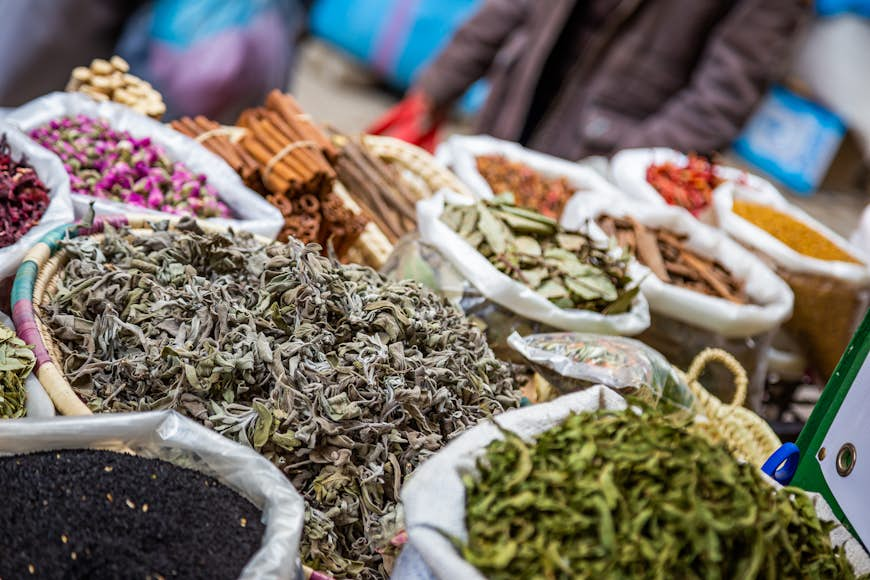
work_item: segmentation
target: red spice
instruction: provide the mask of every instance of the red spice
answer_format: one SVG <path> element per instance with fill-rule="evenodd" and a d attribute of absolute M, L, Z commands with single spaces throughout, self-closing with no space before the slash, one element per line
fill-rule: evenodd
<path fill-rule="evenodd" d="M 5 134 L 0 141 L 0 249 L 14 244 L 39 222 L 49 205 L 49 197 L 45 186 L 23 156 L 18 162 L 12 159 L 9 146 Z"/>
<path fill-rule="evenodd" d="M 534 210 L 548 217 L 555 219 L 559 218 L 565 205 L 574 192 L 565 178 L 548 179 L 529 167 L 519 162 L 512 162 L 500 155 L 485 155 L 475 158 L 478 171 L 496 195 L 507 192 L 513 193 L 516 205 Z"/>
<path fill-rule="evenodd" d="M 693 215 L 697 215 L 711 204 L 713 190 L 724 181 L 715 174 L 713 165 L 706 157 L 690 154 L 686 164 L 682 166 L 669 162 L 648 166 L 646 179 L 655 188 L 668 204 L 680 206 L 690 211 Z"/>

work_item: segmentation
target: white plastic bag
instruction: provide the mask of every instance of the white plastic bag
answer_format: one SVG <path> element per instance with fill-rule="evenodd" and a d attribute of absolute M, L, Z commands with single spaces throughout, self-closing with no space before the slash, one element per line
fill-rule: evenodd
<path fill-rule="evenodd" d="M 491 199 L 495 194 L 477 169 L 476 158 L 482 155 L 502 155 L 511 161 L 523 163 L 547 178 L 565 178 L 569 185 L 577 192 L 595 192 L 606 198 L 619 197 L 622 193 L 592 168 L 524 148 L 519 144 L 483 135 L 475 136 L 454 135 L 438 147 L 436 158 L 446 165 L 450 166 L 456 175 L 481 199 Z"/>
<path fill-rule="evenodd" d="M 867 255 L 870 255 L 870 204 L 864 210 L 859 224 L 850 239 L 850 242 L 857 247 Z"/>
<path fill-rule="evenodd" d="M 775 268 L 778 274 L 791 286 L 795 297 L 794 314 L 786 327 L 805 348 L 811 360 L 824 374 L 829 375 L 834 369 L 855 330 L 866 312 L 870 298 L 870 257 L 828 228 L 782 198 L 769 196 L 760 201 L 727 182 L 714 191 L 714 206 L 720 227 L 738 241 L 766 258 Z M 733 213 L 732 206 L 735 198 L 766 205 L 803 223 L 820 233 L 863 264 L 815 259 L 798 253 L 765 231 Z"/>
<path fill-rule="evenodd" d="M 708 347 L 722 348 L 733 354 L 746 370 L 750 379 L 749 404 L 752 409 L 760 411 L 767 369 L 767 357 L 773 334 L 792 314 L 794 296 L 788 285 L 750 251 L 731 239 L 723 232 L 703 224 L 683 209 L 663 204 L 640 204 L 627 200 L 604 200 L 589 195 L 576 197 L 566 206 L 562 221 L 564 228 L 574 228 L 605 215 L 616 217 L 630 216 L 645 226 L 666 229 L 676 234 L 686 235 L 685 247 L 705 257 L 715 259 L 735 276 L 746 282 L 746 293 L 752 303 L 741 305 L 664 282 L 648 270 L 640 289 L 648 301 L 651 312 L 651 326 L 639 338 L 665 355 L 673 364 L 687 369 L 697 353 Z M 705 386 L 718 397 L 728 403 L 734 396 L 733 376 L 724 369 L 716 367 L 709 372 L 704 381 Z"/>
<path fill-rule="evenodd" d="M 447 537 L 468 541 L 465 519 L 465 488 L 461 478 L 463 474 L 475 471 L 477 459 L 485 453 L 486 446 L 494 440 L 503 438 L 502 434 L 492 423 L 484 423 L 471 429 L 447 445 L 420 467 L 403 486 L 401 495 L 405 511 L 405 524 L 409 539 L 392 573 L 393 580 L 428 579 L 452 580 L 460 578 L 467 580 L 482 580 L 484 576 L 460 556 Z M 582 392 L 560 397 L 554 401 L 507 412 L 494 419 L 501 427 L 527 439 L 557 426 L 572 413 L 587 412 L 603 409 L 623 410 L 628 406 L 622 397 L 602 385 Z M 850 563 L 858 574 L 870 571 L 870 557 L 842 525 L 837 525 L 830 534 L 833 545 L 843 545 Z M 818 516 L 824 521 L 836 521 L 821 495 L 809 494 L 813 499 Z M 768 479 L 771 485 L 778 486 L 772 479 Z"/>
<path fill-rule="evenodd" d="M 253 450 L 230 440 L 173 411 L 111 414 L 43 419 L 27 418 L 0 422 L 0 454 L 17 454 L 59 449 L 75 449 L 94 448 L 134 453 L 144 457 L 160 459 L 199 471 L 215 478 L 246 498 L 262 511 L 262 520 L 266 527 L 261 546 L 242 571 L 241 579 L 277 578 L 286 579 L 296 578 L 299 568 L 297 560 L 304 515 L 304 501 L 281 471 Z"/>
<path fill-rule="evenodd" d="M 646 270 L 641 289 L 652 311 L 730 338 L 743 338 L 774 330 L 791 316 L 794 297 L 789 287 L 756 256 L 718 230 L 703 224 L 692 218 L 691 214 L 673 206 L 637 204 L 627 200 L 607 200 L 588 195 L 574 197 L 565 208 L 561 222 L 566 229 L 577 229 L 603 215 L 618 217 L 630 216 L 647 227 L 665 229 L 679 235 L 686 235 L 685 246 L 700 255 L 717 261 L 739 279 L 746 281 L 746 292 L 752 304 L 741 305 L 664 282 L 641 265 Z"/>
<path fill-rule="evenodd" d="M 26 417 L 53 417 L 55 414 L 55 409 L 53 403 L 37 378 L 35 372 L 32 371 L 25 381 L 26 395 L 25 405 L 26 411 Z M 14 330 L 15 328 L 13 321 L 0 311 L 0 323 L 10 329 Z"/>
<path fill-rule="evenodd" d="M 461 479 L 462 474 L 474 470 L 476 461 L 491 441 L 504 438 L 497 427 L 490 423 L 483 423 L 466 432 L 443 448 L 419 468 L 404 484 L 401 493 L 405 514 L 405 525 L 409 541 L 405 549 L 411 548 L 419 554 L 432 576 L 444 580 L 482 578 L 481 574 L 459 556 L 444 533 L 462 540 L 468 540 L 465 522 L 465 489 Z M 500 426 L 525 438 L 532 437 L 558 425 L 572 413 L 594 411 L 602 408 L 620 410 L 626 408 L 625 400 L 619 395 L 603 386 L 595 386 L 587 390 L 561 397 L 551 402 L 539 404 L 502 414 L 494 419 Z M 392 576 L 396 580 L 426 577 L 408 574 L 400 559 Z"/>
<path fill-rule="evenodd" d="M 24 156 L 48 190 L 50 203 L 38 223 L 15 243 L 0 250 L 0 280 L 14 275 L 24 255 L 40 238 L 54 228 L 74 220 L 73 204 L 70 191 L 69 178 L 60 160 L 56 155 L 34 142 L 14 126 L 6 121 L 0 121 L 0 135 L 6 135 L 13 159 L 17 160 Z"/>
<path fill-rule="evenodd" d="M 611 178 L 618 188 L 631 198 L 655 205 L 668 205 L 658 192 L 646 179 L 648 166 L 670 162 L 680 166 L 687 164 L 687 156 L 674 150 L 666 148 L 624 149 L 615 154 L 610 163 Z M 783 199 L 778 190 L 769 182 L 757 176 L 739 169 L 716 164 L 714 168 L 716 175 L 728 182 L 736 184 L 746 196 L 774 197 Z"/>
<path fill-rule="evenodd" d="M 421 241 L 434 247 L 486 298 L 525 318 L 543 323 L 555 329 L 607 334 L 633 335 L 641 332 L 649 326 L 649 311 L 646 299 L 640 294 L 634 300 L 628 313 L 607 315 L 585 310 L 559 308 L 538 293 L 501 272 L 456 233 L 439 219 L 446 203 L 471 204 L 475 202 L 443 190 L 431 198 L 417 202 L 418 227 Z M 634 280 L 639 280 L 643 273 L 636 261 L 632 260 L 628 271 Z M 607 237 L 596 227 L 590 234 L 594 240 L 607 244 Z"/>
<path fill-rule="evenodd" d="M 275 239 L 283 225 L 284 220 L 279 210 L 270 204 L 260 195 L 244 186 L 241 179 L 225 161 L 192 139 L 123 105 L 111 102 L 97 102 L 82 94 L 56 92 L 36 99 L 20 107 L 6 117 L 7 121 L 20 127 L 26 133 L 54 119 L 81 114 L 106 120 L 114 129 L 128 131 L 135 137 L 150 137 L 154 143 L 162 147 L 172 161 L 183 163 L 194 172 L 205 174 L 221 200 L 228 206 L 234 218 L 208 218 L 207 221 Z M 143 213 L 169 217 L 166 213 L 79 194 L 72 194 L 77 218 L 83 218 L 92 202 L 98 214 Z"/>

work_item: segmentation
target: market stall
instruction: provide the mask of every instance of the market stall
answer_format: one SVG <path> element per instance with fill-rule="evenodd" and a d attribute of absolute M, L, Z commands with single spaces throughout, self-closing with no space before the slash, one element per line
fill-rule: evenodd
<path fill-rule="evenodd" d="M 0 478 L 8 488 L 7 525 L 0 529 L 0 577 L 76 574 L 92 565 L 156 576 L 322 578 L 499 578 L 637 575 L 651 570 L 663 577 L 859 577 L 870 572 L 863 513 L 847 495 L 832 496 L 819 486 L 783 487 L 790 478 L 777 435 L 758 414 L 772 337 L 783 328 L 794 334 L 812 362 L 841 380 L 834 369 L 853 334 L 867 310 L 868 257 L 802 213 L 765 180 L 694 157 L 663 150 L 623 152 L 605 173 L 486 137 L 453 137 L 435 156 L 390 138 L 347 134 L 304 112 L 293 96 L 275 90 L 230 127 L 196 115 L 161 124 L 158 98 L 115 59 L 75 70 L 68 94 L 49 94 L 10 113 L 0 156 L 6 194 L 0 197 L 0 217 L 19 226 L 0 237 L 0 277 L 14 276 L 8 320 L 0 322 Z M 811 333 L 806 295 L 831 299 L 824 337 Z M 808 273 L 835 281 L 840 295 L 797 279 Z M 867 354 L 867 321 L 851 346 Z"/>

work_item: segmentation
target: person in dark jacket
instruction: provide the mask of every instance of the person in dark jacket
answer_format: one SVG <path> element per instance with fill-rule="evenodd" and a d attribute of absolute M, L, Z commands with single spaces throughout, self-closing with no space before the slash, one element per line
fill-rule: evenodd
<path fill-rule="evenodd" d="M 729 146 L 787 58 L 794 38 L 811 11 L 807 0 L 485 0 L 479 10 L 464 24 L 411 90 L 411 94 L 426 100 L 434 116 L 444 112 L 480 77 L 489 76 L 491 92 L 475 123 L 479 132 L 522 143 L 534 149 L 574 160 L 591 154 L 609 154 L 622 147 L 663 146 L 685 151 L 708 152 Z"/>

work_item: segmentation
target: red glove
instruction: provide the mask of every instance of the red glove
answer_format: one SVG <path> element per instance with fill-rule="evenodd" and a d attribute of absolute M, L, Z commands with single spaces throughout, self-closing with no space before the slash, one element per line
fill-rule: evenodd
<path fill-rule="evenodd" d="M 443 118 L 438 118 L 434 113 L 433 108 L 428 99 L 423 93 L 415 92 L 410 94 L 371 125 L 366 132 L 373 135 L 383 135 L 397 138 L 422 148 L 433 153 L 438 142 L 438 133 L 443 122 Z"/>

